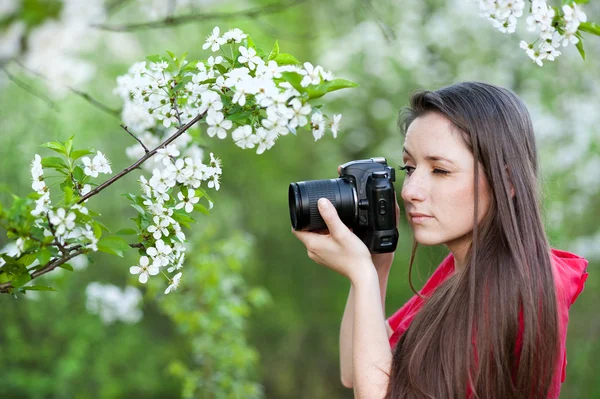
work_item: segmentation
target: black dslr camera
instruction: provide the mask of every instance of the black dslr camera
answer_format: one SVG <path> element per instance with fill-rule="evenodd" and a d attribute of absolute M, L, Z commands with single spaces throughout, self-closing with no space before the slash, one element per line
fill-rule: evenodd
<path fill-rule="evenodd" d="M 395 175 L 395 169 L 388 166 L 385 158 L 378 157 L 365 160 L 357 160 L 346 163 L 341 166 L 340 177 L 335 179 L 305 181 L 289 184 L 289 207 L 292 226 L 296 230 L 313 230 L 326 229 L 327 227 L 318 210 L 317 203 L 318 199 L 324 197 L 330 200 L 336 209 L 342 222 L 348 226 L 362 240 L 372 253 L 382 253 L 395 251 L 398 239 L 398 232 L 396 224 L 394 187 Z"/>

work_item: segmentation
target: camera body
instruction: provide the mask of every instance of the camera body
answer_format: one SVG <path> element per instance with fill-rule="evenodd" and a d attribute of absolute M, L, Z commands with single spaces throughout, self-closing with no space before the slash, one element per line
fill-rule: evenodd
<path fill-rule="evenodd" d="M 395 251 L 398 239 L 398 232 L 396 222 L 394 189 L 395 173 L 394 168 L 388 166 L 385 158 L 375 157 L 365 160 L 356 160 L 341 165 L 340 174 L 338 179 L 307 181 L 289 184 L 289 196 L 290 214 L 294 230 L 318 230 L 327 228 L 317 208 L 317 202 L 319 198 L 324 197 L 329 199 L 335 207 L 342 221 L 362 240 L 372 253 L 382 253 Z"/>

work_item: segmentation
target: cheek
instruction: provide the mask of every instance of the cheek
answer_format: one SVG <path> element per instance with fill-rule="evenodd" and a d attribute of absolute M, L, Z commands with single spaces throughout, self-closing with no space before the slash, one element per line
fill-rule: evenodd
<path fill-rule="evenodd" d="M 444 190 L 433 197 L 436 205 L 436 209 L 439 213 L 439 219 L 441 224 L 446 228 L 450 230 L 458 229 L 463 230 L 463 226 L 467 226 L 472 227 L 473 214 L 474 210 L 474 190 L 472 184 L 464 184 L 464 182 L 456 183 L 448 182 L 451 183 L 444 187 Z"/>

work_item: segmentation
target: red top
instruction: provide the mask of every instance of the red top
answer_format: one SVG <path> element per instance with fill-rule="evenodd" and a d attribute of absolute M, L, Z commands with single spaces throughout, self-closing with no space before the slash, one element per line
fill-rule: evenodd
<path fill-rule="evenodd" d="M 566 355 L 566 344 L 567 326 L 569 317 L 568 310 L 581 292 L 588 275 L 586 271 L 588 260 L 568 252 L 552 249 L 551 258 L 555 280 L 558 306 L 560 346 L 561 350 L 556 371 L 550 387 L 549 399 L 557 399 L 560 393 L 561 383 L 565 381 L 567 360 Z M 401 336 L 406 330 L 423 305 L 423 300 L 415 294 L 410 300 L 388 319 L 389 324 L 394 332 L 390 337 L 389 342 L 393 349 Z M 446 257 L 421 289 L 420 294 L 426 297 L 430 295 L 453 273 L 455 268 L 452 253 Z M 520 346 L 520 341 L 516 345 Z M 521 341 L 520 336 L 517 340 Z"/>

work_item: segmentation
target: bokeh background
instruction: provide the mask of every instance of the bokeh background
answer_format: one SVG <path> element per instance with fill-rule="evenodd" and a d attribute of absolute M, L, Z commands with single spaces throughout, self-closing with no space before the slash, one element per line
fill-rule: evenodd
<path fill-rule="evenodd" d="M 526 31 L 524 17 L 516 34 L 503 35 L 478 15 L 477 1 L 407 0 L 398 3 L 379 0 L 234 1 L 222 0 L 22 0 L 1 0 L 0 5 L 0 163 L 1 203 L 10 204 L 11 192 L 24 197 L 30 190 L 29 165 L 35 153 L 50 155 L 39 144 L 53 140 L 65 140 L 74 133 L 76 148 L 94 147 L 106 153 L 116 172 L 131 164 L 124 151 L 135 142 L 119 127 L 120 118 L 85 99 L 81 92 L 116 111 L 123 105 L 114 93 L 116 78 L 147 55 L 190 52 L 189 59 L 206 59 L 202 44 L 214 26 L 243 29 L 266 51 L 278 38 L 281 51 L 329 69 L 336 75 L 360 83 L 360 87 L 326 95 L 324 112 L 343 114 L 340 133 L 315 142 L 309 131 L 283 137 L 263 155 L 239 148 L 230 140 L 210 140 L 197 129 L 203 147 L 223 159 L 222 189 L 211 194 L 216 203 L 210 216 L 201 216 L 188 234 L 190 245 L 181 288 L 173 294 L 163 296 L 164 283 L 140 285 L 127 269 L 137 261 L 135 250 L 121 258 L 99 253 L 73 261 L 74 272 L 59 269 L 39 280 L 59 291 L 0 297 L 0 398 L 351 398 L 353 393 L 340 384 L 338 357 L 339 327 L 350 282 L 308 259 L 305 249 L 290 232 L 287 196 L 289 182 L 336 177 L 336 166 L 350 160 L 384 155 L 393 167 L 401 163 L 402 138 L 396 126 L 397 115 L 415 88 L 435 89 L 460 80 L 479 80 L 511 88 L 523 98 L 532 114 L 540 152 L 545 218 L 551 245 L 586 256 L 590 262 L 585 290 L 571 310 L 568 337 L 568 368 L 561 398 L 600 398 L 600 317 L 596 308 L 600 295 L 600 38 L 584 35 L 587 58 L 584 62 L 572 45 L 555 61 L 538 68 L 519 47 L 519 39 L 534 41 L 534 34 Z M 133 173 L 87 203 L 102 214 L 101 221 L 114 231 L 133 227 L 134 211 L 120 194 L 140 191 Z M 411 237 L 405 220 L 400 225 L 401 239 L 390 275 L 386 307 L 389 316 L 412 295 L 407 281 Z M 445 247 L 421 248 L 416 261 L 415 286 L 422 284 L 446 253 Z M 585 8 L 589 20 L 600 21 L 600 1 L 591 1 Z M 0 248 L 11 249 L 2 230 Z M 195 15 L 180 25 L 177 17 Z M 164 21 L 154 25 L 132 26 L 150 21 Z"/>

